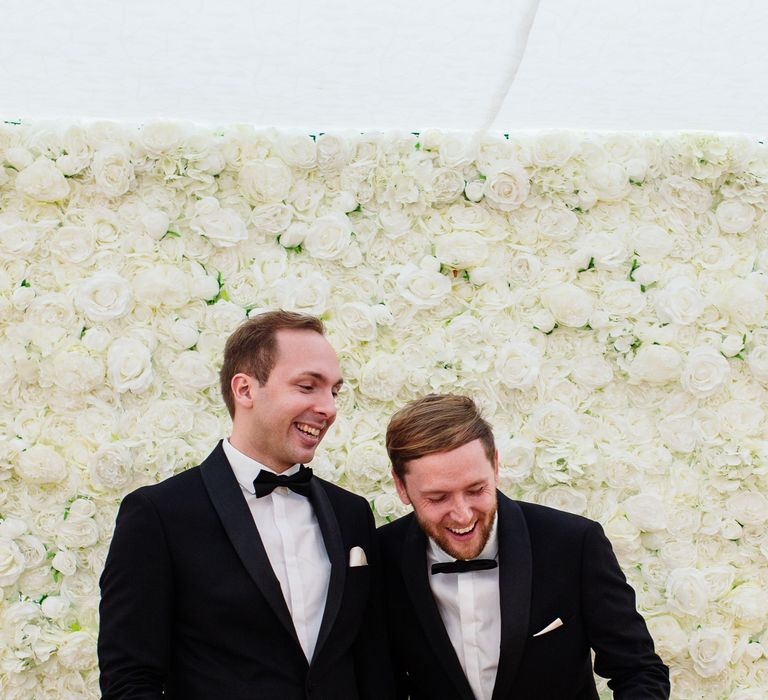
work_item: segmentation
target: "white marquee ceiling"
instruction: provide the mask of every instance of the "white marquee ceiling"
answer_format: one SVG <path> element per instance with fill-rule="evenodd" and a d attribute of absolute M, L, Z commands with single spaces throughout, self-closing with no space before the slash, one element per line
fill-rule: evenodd
<path fill-rule="evenodd" d="M 315 130 L 339 128 L 427 128 L 515 130 L 557 127 L 596 129 L 702 129 L 765 134 L 768 111 L 768 45 L 764 35 L 768 20 L 768 4 L 751 0 L 539 0 L 341 0 L 254 2 L 243 0 L 134 0 L 130 3 L 105 0 L 0 0 L 0 118 L 33 119 L 64 117 L 112 118 L 140 122 L 164 116 L 218 124 L 240 122 Z"/>

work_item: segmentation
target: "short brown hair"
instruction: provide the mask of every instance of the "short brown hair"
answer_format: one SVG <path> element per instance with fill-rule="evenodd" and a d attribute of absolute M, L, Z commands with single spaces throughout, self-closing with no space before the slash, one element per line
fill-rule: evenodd
<path fill-rule="evenodd" d="M 228 338 L 225 345 L 223 362 L 220 372 L 221 393 L 230 415 L 234 417 L 234 399 L 231 389 L 231 380 L 234 375 L 241 372 L 253 376 L 262 386 L 266 383 L 277 359 L 277 332 L 281 330 L 308 330 L 324 335 L 324 326 L 320 319 L 311 315 L 279 310 L 259 314 L 242 323 Z"/>
<path fill-rule="evenodd" d="M 478 408 L 471 398 L 465 396 L 430 394 L 409 403 L 393 415 L 388 426 L 386 436 L 386 447 L 395 475 L 403 480 L 408 462 L 430 454 L 447 452 L 462 446 L 477 439 L 481 440 L 489 461 L 494 462 L 496 450 L 491 426 L 482 416 Z"/>

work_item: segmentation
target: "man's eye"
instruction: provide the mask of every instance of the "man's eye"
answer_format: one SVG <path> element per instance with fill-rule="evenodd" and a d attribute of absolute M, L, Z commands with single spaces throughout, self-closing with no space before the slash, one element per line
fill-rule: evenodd
<path fill-rule="evenodd" d="M 310 385 L 299 385 L 299 388 L 305 391 L 310 391 L 314 388 Z"/>
<path fill-rule="evenodd" d="M 444 501 L 446 497 L 442 496 L 439 496 L 435 497 L 431 497 L 427 498 L 427 501 L 431 503 L 435 503 L 436 504 Z"/>

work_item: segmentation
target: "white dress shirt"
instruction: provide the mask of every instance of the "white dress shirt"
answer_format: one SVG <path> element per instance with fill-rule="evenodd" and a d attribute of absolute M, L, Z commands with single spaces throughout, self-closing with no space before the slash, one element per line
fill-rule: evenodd
<path fill-rule="evenodd" d="M 223 449 L 243 492 L 274 572 L 279 582 L 299 640 L 307 659 L 311 661 L 315 649 L 327 598 L 331 567 L 317 519 L 309 499 L 284 487 L 278 487 L 269 495 L 256 498 L 253 483 L 260 470 L 275 472 L 240 452 L 225 438 Z M 297 464 L 282 473 L 287 476 L 297 472 L 301 465 Z"/>
<path fill-rule="evenodd" d="M 444 552 L 430 537 L 427 548 L 427 574 L 432 592 L 445 627 L 476 700 L 491 700 L 499 661 L 501 634 L 499 572 L 498 567 L 489 570 L 449 574 L 431 574 L 431 565 L 440 562 L 452 562 L 456 558 Z M 489 539 L 479 558 L 496 560 L 498 552 L 497 522 L 495 518 Z"/>

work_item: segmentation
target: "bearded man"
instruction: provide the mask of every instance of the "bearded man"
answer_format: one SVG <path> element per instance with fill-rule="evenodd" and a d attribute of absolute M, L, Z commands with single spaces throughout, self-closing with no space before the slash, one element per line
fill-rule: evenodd
<path fill-rule="evenodd" d="M 385 439 L 398 495 L 414 512 L 377 530 L 384 563 L 388 614 L 399 697 L 414 700 L 598 700 L 593 671 L 604 677 L 619 700 L 661 700 L 669 697 L 668 670 L 656 653 L 644 620 L 636 610 L 634 592 L 627 583 L 600 525 L 586 518 L 537 505 L 510 500 L 497 490 L 498 458 L 492 431 L 470 398 L 451 395 L 430 395 L 411 403 L 392 416 Z"/>

